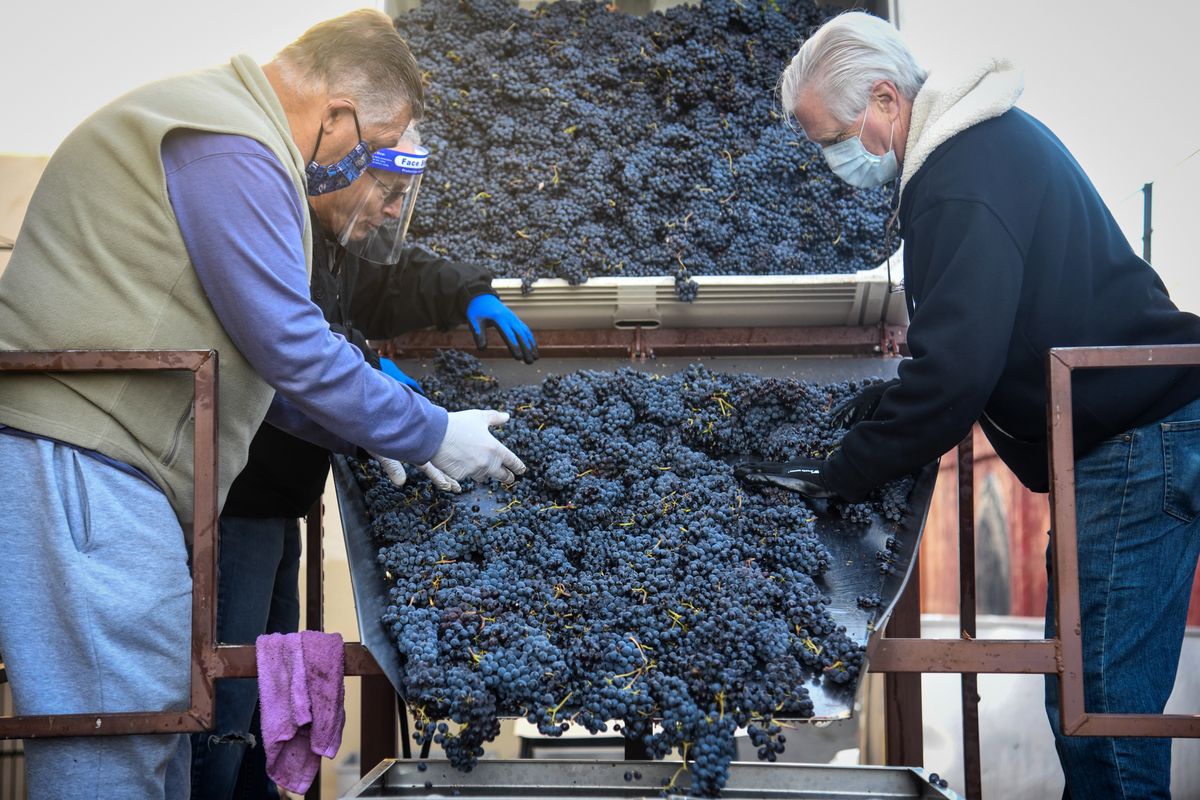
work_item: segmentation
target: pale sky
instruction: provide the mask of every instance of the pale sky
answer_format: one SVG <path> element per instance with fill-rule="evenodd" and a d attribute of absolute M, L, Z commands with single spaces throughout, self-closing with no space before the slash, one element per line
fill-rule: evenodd
<path fill-rule="evenodd" d="M 206 0 L 202 2 L 164 2 L 160 0 L 67 0 L 58 3 L 41 0 L 9 0 L 0 7 L 0 31 L 4 31 L 4 43 L 0 50 L 0 95 L 4 100 L 4 124 L 0 126 L 0 152 L 42 156 L 51 152 L 84 117 L 118 95 L 150 80 L 226 62 L 235 53 L 246 53 L 263 63 L 314 23 L 372 3 L 359 0 Z"/>
<path fill-rule="evenodd" d="M 1026 87 L 1020 106 L 1049 124 L 1083 165 L 1140 253 L 1143 182 L 1155 181 L 1153 261 L 1180 307 L 1200 313 L 1200 277 L 1192 232 L 1200 227 L 1200 155 L 1183 161 L 1200 147 L 1200 110 L 1188 90 L 1196 61 L 1194 37 L 1200 29 L 1200 3 L 1177 0 L 1090 0 L 897 0 L 899 29 L 927 68 L 975 53 L 1005 54 L 1025 67 Z M 0 153 L 47 155 L 80 120 L 113 97 L 148 80 L 225 61 L 234 52 L 246 52 L 262 62 L 313 23 L 370 3 L 350 0 L 207 0 L 201 4 L 138 0 L 44 2 L 10 0 L 0 13 L 5 42 L 0 51 L 0 92 L 5 109 L 0 130 Z"/>
<path fill-rule="evenodd" d="M 896 0 L 900 32 L 925 68 L 937 70 L 938 64 L 982 54 L 1008 56 L 1025 69 L 1025 90 L 1018 105 L 1046 123 L 1068 147 L 1091 178 L 1140 255 L 1142 230 L 1142 184 L 1154 181 L 1152 261 L 1179 307 L 1200 314 L 1200 258 L 1193 234 L 1200 232 L 1200 154 L 1183 161 L 1200 149 L 1200 109 L 1191 97 L 1190 85 L 1196 70 L 1196 32 L 1200 30 L 1200 3 L 1177 0 L 1089 0 Z"/>

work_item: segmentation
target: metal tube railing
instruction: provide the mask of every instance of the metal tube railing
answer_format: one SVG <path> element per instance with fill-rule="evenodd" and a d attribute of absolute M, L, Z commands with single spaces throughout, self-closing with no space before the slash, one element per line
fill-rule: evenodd
<path fill-rule="evenodd" d="M 192 534 L 193 578 L 192 648 L 190 706 L 186 711 L 28 715 L 0 717 L 0 739 L 64 736 L 194 732 L 212 727 L 215 678 L 253 677 L 257 674 L 254 645 L 219 645 L 216 639 L 217 523 L 217 353 L 213 351 L 67 351 L 0 351 L 0 372 L 74 372 L 187 371 L 193 372 L 195 412 L 194 441 L 194 517 Z M 372 656 L 359 642 L 346 643 L 346 676 L 383 674 Z"/>
<path fill-rule="evenodd" d="M 1088 712 L 1085 708 L 1075 499 L 1074 444 L 1072 419 L 1071 372 L 1077 369 L 1189 366 L 1200 365 L 1200 345 L 1168 345 L 1164 346 L 1054 348 L 1047 353 L 1047 415 L 1053 539 L 1053 591 L 1056 603 L 1056 638 L 1037 640 L 976 640 L 967 623 L 974 621 L 974 574 L 973 519 L 966 523 L 963 510 L 969 507 L 972 480 L 960 446 L 958 467 L 960 508 L 960 609 L 964 638 L 944 640 L 879 637 L 870 644 L 868 656 L 871 671 L 887 673 L 962 673 L 965 679 L 979 673 L 1022 674 L 1057 674 L 1060 682 L 1060 714 L 1065 735 L 1200 738 L 1200 714 L 1120 714 Z M 967 797 L 977 800 L 982 794 L 976 775 L 979 748 L 977 719 L 967 715 L 978 700 L 967 695 L 975 689 L 964 680 L 963 697 Z M 903 698 L 888 698 L 889 705 L 919 706 L 921 701 L 919 684 Z M 920 753 L 920 731 L 906 731 L 904 751 Z M 920 591 L 911 580 L 906 594 Z"/>
<path fill-rule="evenodd" d="M 1057 604 L 1056 619 L 1062 665 L 1060 673 L 1061 721 L 1064 734 L 1080 736 L 1200 737 L 1200 714 L 1119 714 L 1088 712 L 1084 705 L 1084 687 L 1075 496 L 1075 471 L 1071 384 L 1071 374 L 1076 369 L 1157 367 L 1200 365 L 1200 345 L 1170 345 L 1166 346 L 1061 348 L 1051 350 L 1048 356 L 1049 403 L 1048 422 L 1050 449 L 1054 590 Z"/>
<path fill-rule="evenodd" d="M 0 739 L 92 735 L 110 735 L 201 731 L 213 723 L 214 688 L 210 665 L 215 626 L 215 584 L 217 504 L 217 408 L 217 354 L 213 350 L 196 351 L 0 351 L 0 372 L 79 372 L 190 371 L 193 376 L 193 398 L 195 405 L 194 446 L 194 476 L 192 648 L 189 708 L 184 711 L 133 712 L 103 712 L 48 715 L 21 715 L 0 717 Z"/>

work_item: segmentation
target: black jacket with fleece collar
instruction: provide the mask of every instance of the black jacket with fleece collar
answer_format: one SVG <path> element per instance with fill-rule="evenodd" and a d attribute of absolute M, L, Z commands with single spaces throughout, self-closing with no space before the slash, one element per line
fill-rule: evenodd
<path fill-rule="evenodd" d="M 949 450 L 979 421 L 998 454 L 1029 489 L 1048 489 L 1045 357 L 1049 347 L 1200 343 L 1200 317 L 1177 310 L 1156 272 L 1135 254 L 1092 184 L 1062 143 L 1040 121 L 1012 107 L 954 133 L 928 152 L 917 169 L 907 172 L 899 210 L 910 318 L 908 342 L 912 357 L 899 366 L 900 383 L 884 394 L 873 420 L 853 427 L 822 471 L 830 488 L 848 499 L 858 499 L 879 484 L 911 472 Z M 1162 417 L 1200 396 L 1200 368 L 1145 368 L 1077 371 L 1073 380 L 1075 449 L 1080 456 L 1104 439 Z"/>

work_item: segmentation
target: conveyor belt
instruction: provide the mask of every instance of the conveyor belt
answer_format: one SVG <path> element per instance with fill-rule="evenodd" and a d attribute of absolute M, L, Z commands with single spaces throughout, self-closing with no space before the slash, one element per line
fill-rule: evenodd
<path fill-rule="evenodd" d="M 819 515 L 816 528 L 833 555 L 830 570 L 818 583 L 831 599 L 830 612 L 856 641 L 865 644 L 872 631 L 882 627 L 911 572 L 937 474 L 936 464 L 929 465 L 917 478 L 904 519 L 898 525 L 877 517 L 867 526 Z M 579 369 L 607 370 L 628 367 L 669 374 L 698 361 L 717 371 L 746 372 L 818 382 L 892 376 L 897 362 L 893 359 L 863 359 L 799 357 L 758 357 L 754 358 L 662 359 L 639 364 L 617 359 L 543 359 L 533 368 L 511 362 L 488 362 L 486 366 L 507 387 Z M 380 621 L 387 602 L 387 587 L 377 562 L 378 546 L 371 541 L 370 522 L 358 484 L 345 457 L 335 457 L 333 470 L 362 640 L 398 691 L 404 686 L 403 669 L 398 653 Z M 850 718 L 858 685 L 839 686 L 823 680 L 807 686 L 814 705 L 814 721 Z M 896 537 L 891 573 L 882 575 L 876 553 L 885 550 L 887 538 Z M 859 596 L 878 594 L 883 606 L 864 610 L 856 602 Z M 486 511 L 491 504 L 485 492 L 461 497 L 463 502 L 480 503 Z M 401 362 L 402 369 L 419 379 L 423 366 L 414 362 Z"/>

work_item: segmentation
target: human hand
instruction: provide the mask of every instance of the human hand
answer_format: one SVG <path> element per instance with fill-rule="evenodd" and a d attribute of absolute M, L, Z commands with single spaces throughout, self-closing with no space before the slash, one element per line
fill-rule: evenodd
<path fill-rule="evenodd" d="M 380 357 L 380 368 L 383 373 L 403 384 L 419 394 L 424 395 L 424 391 L 418 382 L 399 369 L 395 362 L 388 358 Z"/>
<path fill-rule="evenodd" d="M 423 472 L 439 490 L 457 493 L 462 491 L 459 483 L 428 462 L 418 465 L 417 469 Z M 379 462 L 390 481 L 397 487 L 401 487 L 405 485 L 407 477 L 405 466 L 402 462 L 372 453 L 371 455 Z"/>
<path fill-rule="evenodd" d="M 490 325 L 496 328 L 513 357 L 528 364 L 533 363 L 538 357 L 537 345 L 532 333 L 528 326 L 493 294 L 482 294 L 473 298 L 468 305 L 466 312 L 468 321 L 472 329 L 477 346 L 481 350 L 486 348 L 487 342 L 484 326 Z"/>
<path fill-rule="evenodd" d="M 827 486 L 822 475 L 822 461 L 804 457 L 785 462 L 763 461 L 747 461 L 734 464 L 734 475 L 740 480 L 756 483 L 769 483 L 793 491 L 810 498 L 828 498 L 834 494 Z"/>
<path fill-rule="evenodd" d="M 441 470 L 434 466 L 429 462 L 417 466 L 417 469 L 424 473 L 438 490 L 459 493 L 463 490 L 459 482 L 448 476 Z"/>
<path fill-rule="evenodd" d="M 449 413 L 446 432 L 442 442 L 430 463 L 448 477 L 459 480 L 469 477 L 480 482 L 491 478 L 509 484 L 526 471 L 525 465 L 491 434 L 490 428 L 508 422 L 509 414 L 500 411 L 474 409 Z"/>
<path fill-rule="evenodd" d="M 900 383 L 900 379 L 896 378 L 888 381 L 870 384 L 855 395 L 843 401 L 831 409 L 831 416 L 835 425 L 849 429 L 860 422 L 872 419 L 885 392 Z"/>

